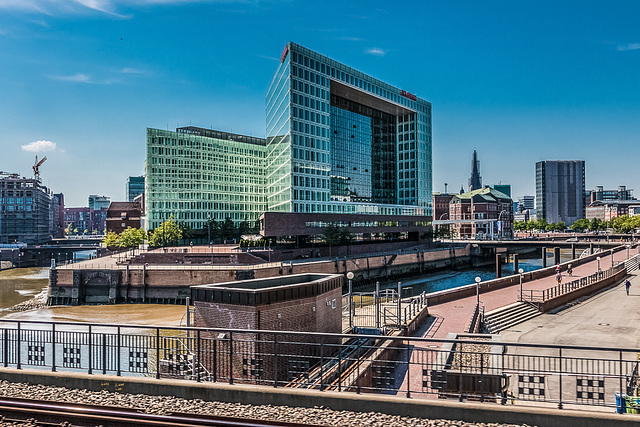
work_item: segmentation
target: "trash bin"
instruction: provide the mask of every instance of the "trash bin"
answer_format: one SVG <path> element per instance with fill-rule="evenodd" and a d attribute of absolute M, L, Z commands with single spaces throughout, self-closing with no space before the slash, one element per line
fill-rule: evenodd
<path fill-rule="evenodd" d="M 616 412 L 621 414 L 626 413 L 626 394 L 621 394 L 617 393 L 615 394 L 616 400 Z"/>

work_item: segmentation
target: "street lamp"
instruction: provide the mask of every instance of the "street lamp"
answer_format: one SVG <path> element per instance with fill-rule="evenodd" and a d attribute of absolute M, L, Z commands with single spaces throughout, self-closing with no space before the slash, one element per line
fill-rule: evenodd
<path fill-rule="evenodd" d="M 520 296 L 519 300 L 522 301 L 523 299 L 523 276 L 524 270 L 521 268 L 519 268 L 518 272 L 520 276 Z"/>
<path fill-rule="evenodd" d="M 482 279 L 480 277 L 476 277 L 475 280 L 476 284 L 477 302 L 478 307 L 480 302 L 479 298 L 479 295 L 480 283 Z"/>
<path fill-rule="evenodd" d="M 597 270 L 600 271 L 600 259 L 602 258 L 598 257 L 596 258 L 597 262 Z"/>
<path fill-rule="evenodd" d="M 352 280 L 354 276 L 353 272 L 349 271 L 346 276 L 347 276 L 348 282 L 348 292 L 349 314 L 349 326 L 351 329 L 352 325 L 352 308 L 353 304 L 352 303 Z"/>
<path fill-rule="evenodd" d="M 615 250 L 611 249 L 611 266 L 613 269 L 614 265 L 614 251 Z"/>

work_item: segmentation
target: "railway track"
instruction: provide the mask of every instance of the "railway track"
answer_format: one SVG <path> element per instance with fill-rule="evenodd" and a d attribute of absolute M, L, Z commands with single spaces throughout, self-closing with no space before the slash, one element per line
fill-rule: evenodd
<path fill-rule="evenodd" d="M 4 422 L 24 422 L 31 419 L 31 425 L 50 426 L 62 425 L 87 427 L 91 426 L 114 427 L 146 426 L 157 427 L 219 426 L 236 427 L 271 427 L 275 426 L 290 427 L 299 427 L 311 425 L 279 421 L 269 421 L 195 414 L 173 413 L 164 415 L 143 413 L 138 410 L 132 409 L 59 402 L 47 402 L 35 400 L 2 397 L 0 401 L 0 419 Z"/>

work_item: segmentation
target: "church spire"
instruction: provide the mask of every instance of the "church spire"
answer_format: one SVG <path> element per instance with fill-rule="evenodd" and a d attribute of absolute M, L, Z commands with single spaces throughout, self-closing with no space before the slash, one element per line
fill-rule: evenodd
<path fill-rule="evenodd" d="M 477 158 L 477 153 L 475 149 L 473 153 L 472 164 L 472 170 L 471 175 L 468 182 L 468 191 L 476 190 L 482 188 L 482 181 L 479 170 L 479 161 Z"/>

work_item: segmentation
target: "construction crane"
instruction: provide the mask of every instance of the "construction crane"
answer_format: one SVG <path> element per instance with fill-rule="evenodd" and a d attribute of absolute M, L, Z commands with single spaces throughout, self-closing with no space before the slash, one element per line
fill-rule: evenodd
<path fill-rule="evenodd" d="M 47 156 L 43 157 L 40 161 L 38 161 L 38 157 L 36 154 L 35 159 L 35 163 L 33 167 L 32 166 L 34 173 L 34 178 L 39 181 L 40 181 L 39 167 L 47 160 Z"/>

